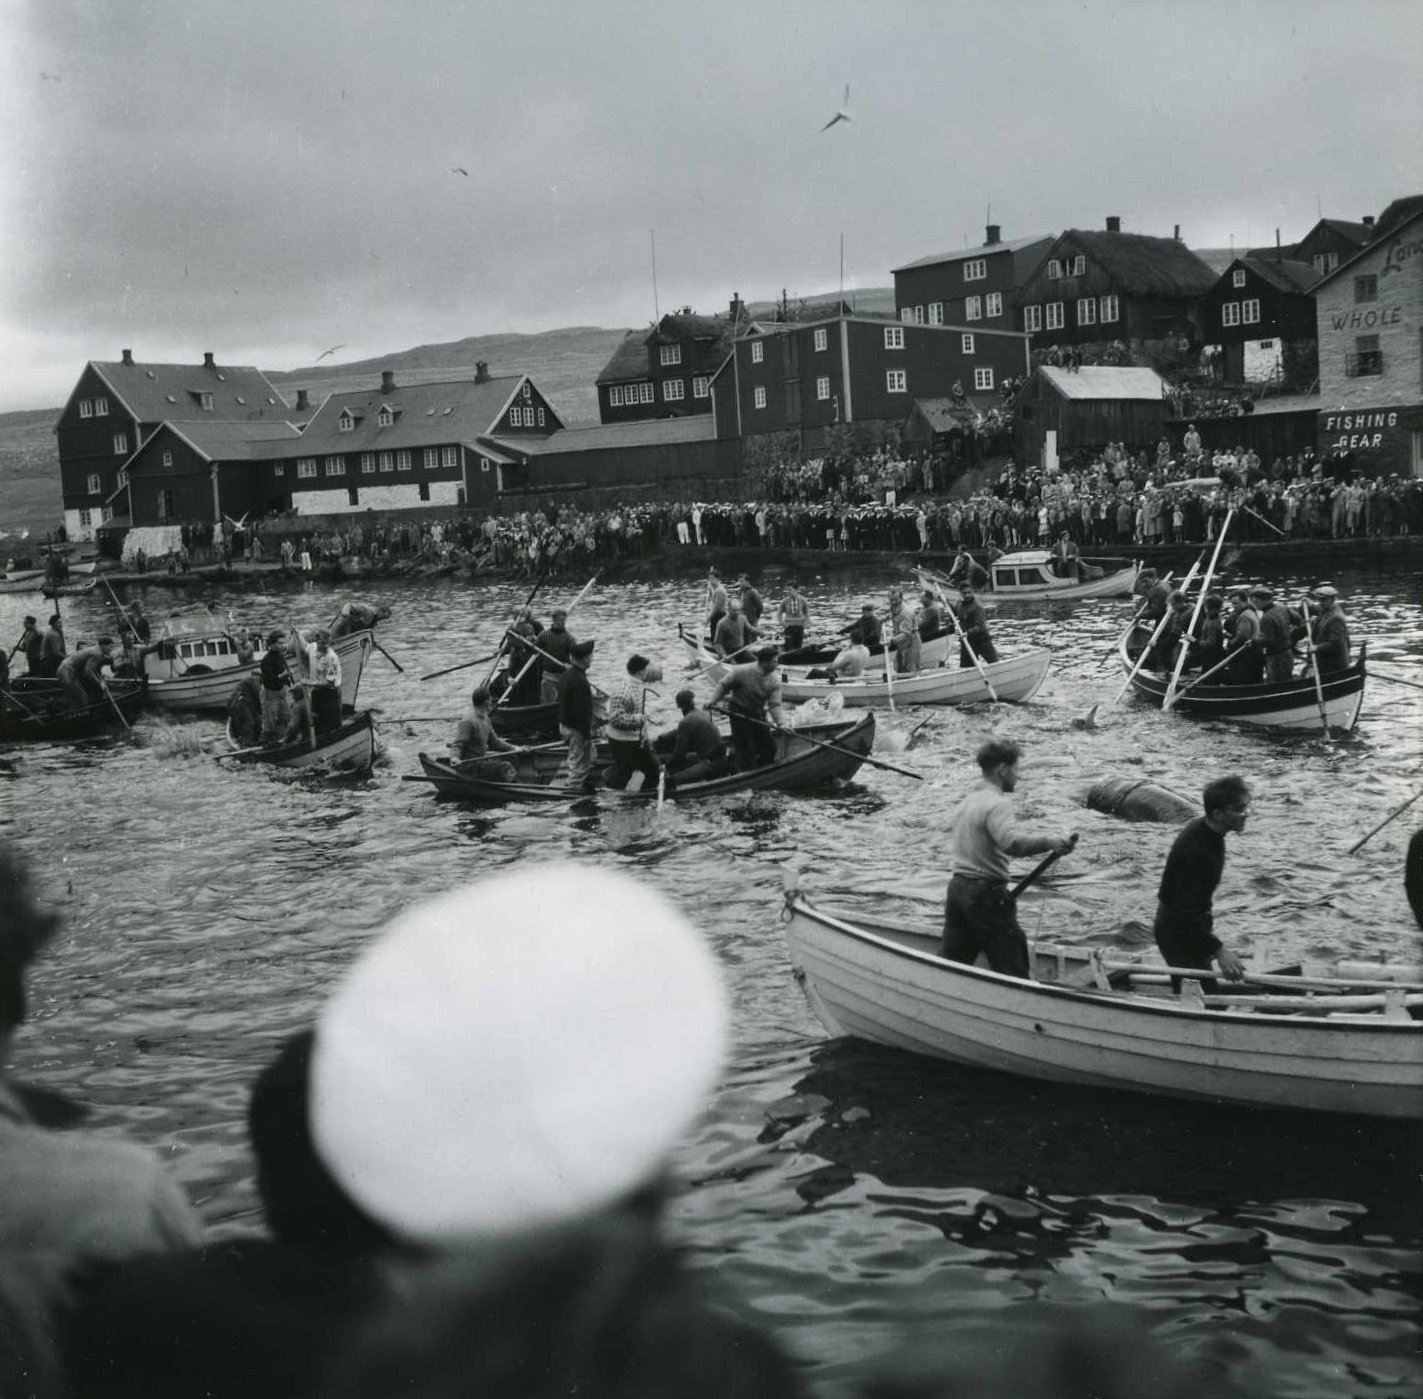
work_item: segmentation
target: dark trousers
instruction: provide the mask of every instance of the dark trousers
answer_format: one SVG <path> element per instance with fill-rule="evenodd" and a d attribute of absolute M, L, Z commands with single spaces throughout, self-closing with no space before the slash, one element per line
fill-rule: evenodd
<path fill-rule="evenodd" d="M 744 772 L 770 764 L 776 758 L 776 747 L 773 735 L 759 719 L 732 710 L 730 716 L 731 740 L 738 770 Z"/>
<path fill-rule="evenodd" d="M 1018 922 L 1015 900 L 1010 897 L 1005 883 L 975 879 L 956 874 L 949 881 L 946 897 L 941 955 L 951 961 L 972 964 L 981 952 L 994 971 L 1023 978 L 1029 977 L 1029 961 L 1026 937 Z"/>
<path fill-rule="evenodd" d="M 1199 968 L 1204 972 L 1212 970 L 1212 959 L 1220 944 L 1212 932 L 1212 918 L 1210 914 L 1188 913 L 1172 909 L 1159 902 L 1152 929 L 1158 947 L 1168 967 Z M 1200 978 L 1204 994 L 1216 994 L 1218 984 L 1207 975 Z M 1182 978 L 1172 977 L 1172 992 L 1179 992 Z"/>
<path fill-rule="evenodd" d="M 342 720 L 341 693 L 338 687 L 327 685 L 316 685 L 311 692 L 311 703 L 313 720 L 316 733 L 321 734 L 339 728 Z"/>
<path fill-rule="evenodd" d="M 611 762 L 608 771 L 608 785 L 620 789 L 626 786 L 633 772 L 642 772 L 645 780 L 644 785 L 657 786 L 660 770 L 656 759 L 645 743 L 641 741 L 609 740 Z"/>
<path fill-rule="evenodd" d="M 973 645 L 973 651 L 983 663 L 988 664 L 995 663 L 998 659 L 996 650 L 990 640 L 980 640 Z M 959 651 L 959 668 L 969 668 L 974 666 L 974 660 L 968 649 L 961 640 Z"/>
<path fill-rule="evenodd" d="M 788 650 L 799 649 L 804 643 L 804 625 L 800 623 L 787 622 L 784 626 L 784 647 Z"/>

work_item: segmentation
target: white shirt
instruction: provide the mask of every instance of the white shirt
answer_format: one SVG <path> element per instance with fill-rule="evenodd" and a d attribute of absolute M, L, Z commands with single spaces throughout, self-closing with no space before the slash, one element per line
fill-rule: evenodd
<path fill-rule="evenodd" d="M 308 649 L 308 668 L 312 683 L 320 685 L 330 685 L 340 689 L 342 681 L 342 674 L 340 660 L 334 649 L 328 648 L 324 655 L 320 655 L 314 642 Z"/>

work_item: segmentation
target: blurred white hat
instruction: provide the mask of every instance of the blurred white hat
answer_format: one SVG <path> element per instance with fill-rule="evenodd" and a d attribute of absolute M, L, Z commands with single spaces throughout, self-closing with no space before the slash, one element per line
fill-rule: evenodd
<path fill-rule="evenodd" d="M 704 1107 L 723 1060 L 727 1031 L 726 998 L 718 966 L 699 933 L 665 898 L 625 875 L 569 862 L 513 869 L 446 894 L 400 915 L 351 968 L 320 1016 L 312 1065 L 311 1126 L 318 1153 L 343 1189 L 378 1221 L 412 1241 L 447 1245 L 465 1236 L 539 1227 L 613 1203 L 653 1178 L 676 1140 Z"/>

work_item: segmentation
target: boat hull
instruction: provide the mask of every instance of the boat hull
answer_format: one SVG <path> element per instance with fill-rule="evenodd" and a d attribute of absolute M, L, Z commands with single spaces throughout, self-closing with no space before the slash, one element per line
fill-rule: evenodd
<path fill-rule="evenodd" d="M 793 898 L 787 905 L 786 939 L 793 967 L 814 1012 L 832 1035 L 855 1037 L 954 1062 L 1052 1081 L 1262 1107 L 1400 1118 L 1423 1117 L 1423 1022 L 1372 1015 L 1297 1016 L 1199 1008 L 1166 999 L 1027 981 L 937 957 L 931 937 L 911 938 L 841 919 Z"/>
<path fill-rule="evenodd" d="M 0 696 L 0 742 L 57 741 L 75 741 L 98 736 L 121 724 L 119 713 L 125 723 L 132 723 L 143 703 L 144 694 L 141 682 L 115 679 L 108 683 L 113 702 L 105 700 L 78 711 L 63 710 L 64 690 L 59 680 L 19 677 L 10 684 L 11 696 Z"/>
<path fill-rule="evenodd" d="M 992 587 L 978 591 L 979 598 L 999 603 L 1052 601 L 1069 602 L 1102 598 L 1129 597 L 1136 585 L 1142 567 L 1138 561 L 1096 579 L 1079 582 L 1053 580 L 1031 585 L 1006 584 L 996 575 Z M 957 589 L 947 584 L 944 576 L 927 570 L 919 570 L 921 586 L 939 591 L 951 601 L 959 602 L 960 596 Z"/>
<path fill-rule="evenodd" d="M 376 754 L 376 739 L 373 719 L 370 711 L 365 711 L 344 722 L 338 728 L 316 736 L 315 744 L 304 738 L 285 744 L 254 750 L 241 750 L 231 754 L 230 761 L 237 764 L 273 766 L 291 770 L 301 770 L 321 767 L 366 773 L 372 768 Z"/>

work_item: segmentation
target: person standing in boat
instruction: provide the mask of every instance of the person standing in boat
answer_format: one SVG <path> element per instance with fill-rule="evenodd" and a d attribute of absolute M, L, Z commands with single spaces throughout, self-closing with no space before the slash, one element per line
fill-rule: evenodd
<path fill-rule="evenodd" d="M 960 641 L 959 660 L 960 668 L 969 668 L 975 664 L 969 648 L 985 663 L 997 662 L 998 657 L 988 629 L 986 611 L 972 586 L 966 584 L 961 590 L 961 601 L 953 610 L 963 634 Z"/>
<path fill-rule="evenodd" d="M 1047 853 L 1066 854 L 1074 848 L 1078 836 L 1026 832 L 1019 829 L 1009 796 L 1018 784 L 1021 747 L 1013 740 L 993 739 L 980 746 L 976 757 L 984 782 L 960 804 L 953 823 L 952 866 L 946 897 L 941 955 L 954 962 L 971 963 L 982 953 L 994 971 L 1024 978 L 1029 976 L 1028 948 L 1007 883 L 1011 857 Z"/>
<path fill-rule="evenodd" d="M 67 647 L 63 631 L 62 617 L 57 613 L 49 618 L 48 627 L 41 639 L 41 675 L 49 679 L 57 676 L 60 665 L 67 654 Z"/>
<path fill-rule="evenodd" d="M 592 733 L 594 714 L 593 695 L 588 673 L 595 644 L 591 639 L 572 646 L 570 653 L 570 664 L 558 680 L 558 721 L 560 734 L 568 745 L 569 784 L 591 792 L 593 782 L 594 742 Z"/>
<path fill-rule="evenodd" d="M 24 616 L 22 634 L 11 654 L 22 652 L 25 657 L 28 675 L 35 677 L 43 675 L 43 665 L 42 656 L 43 640 L 34 615 Z"/>
<path fill-rule="evenodd" d="M 792 581 L 787 587 L 778 608 L 778 619 L 782 625 L 784 647 L 788 650 L 798 649 L 804 645 L 805 631 L 809 621 L 808 603 Z"/>
<path fill-rule="evenodd" d="M 731 667 L 713 694 L 708 707 L 712 708 L 726 699 L 731 722 L 731 739 L 739 770 L 745 772 L 773 763 L 776 756 L 776 746 L 771 726 L 782 727 L 785 721 L 781 700 L 781 685 L 777 647 L 766 645 L 757 650 L 755 662 Z"/>
<path fill-rule="evenodd" d="M 1324 583 L 1313 590 L 1318 609 L 1313 624 L 1313 649 L 1320 676 L 1347 668 L 1350 663 L 1350 641 L 1346 616 L 1337 601 L 1338 591 L 1332 584 Z"/>
<path fill-rule="evenodd" d="M 761 594 L 743 573 L 738 579 L 742 614 L 753 634 L 759 634 L 759 622 L 766 608 Z"/>
<path fill-rule="evenodd" d="M 1273 593 L 1267 592 L 1260 597 L 1264 605 L 1260 620 L 1260 639 L 1266 682 L 1273 683 L 1288 681 L 1293 677 L 1294 642 L 1304 636 L 1306 623 L 1303 617 L 1276 599 Z"/>
<path fill-rule="evenodd" d="M 943 632 L 945 626 L 942 608 L 931 590 L 925 589 L 921 595 L 921 603 L 917 617 L 917 625 L 921 642 L 933 640 Z"/>
<path fill-rule="evenodd" d="M 64 687 L 67 704 L 71 710 L 78 712 L 102 702 L 107 692 L 102 673 L 105 667 L 113 668 L 114 639 L 106 635 L 99 637 L 95 647 L 83 647 L 65 658 L 60 664 L 57 675 Z"/>
<path fill-rule="evenodd" d="M 541 686 L 541 700 L 545 703 L 556 702 L 558 679 L 570 663 L 572 647 L 577 644 L 577 638 L 566 628 L 567 610 L 562 608 L 552 610 L 550 625 L 540 636 L 539 645 L 547 653 L 544 659 Z"/>
<path fill-rule="evenodd" d="M 742 613 L 739 599 L 731 596 L 726 605 L 727 611 L 718 623 L 713 636 L 713 650 L 722 660 L 735 658 L 743 654 L 757 638 L 757 633 Z"/>
<path fill-rule="evenodd" d="M 661 768 L 646 741 L 645 706 L 647 687 L 661 678 L 661 671 L 641 654 L 635 654 L 626 662 L 627 677 L 609 696 L 606 729 L 613 769 L 609 776 L 609 785 L 621 788 L 627 786 L 634 772 L 641 772 L 645 782 L 655 786 L 661 774 Z"/>
<path fill-rule="evenodd" d="M 1228 650 L 1234 658 L 1228 672 L 1230 684 L 1259 684 L 1261 676 L 1261 662 L 1259 644 L 1260 616 L 1255 604 L 1254 590 L 1237 590 L 1232 599 L 1236 610 L 1225 626 L 1230 635 Z"/>
<path fill-rule="evenodd" d="M 1062 530 L 1052 555 L 1054 572 L 1060 577 L 1070 579 L 1075 582 L 1081 582 L 1081 562 L 1079 549 L 1067 530 Z"/>
<path fill-rule="evenodd" d="M 265 746 L 284 742 L 292 722 L 292 710 L 289 691 L 294 682 L 283 646 L 284 632 L 274 628 L 267 637 L 267 648 L 259 665 L 259 674 L 262 690 L 262 717 L 261 742 Z"/>
<path fill-rule="evenodd" d="M 920 637 L 913 614 L 905 607 L 902 592 L 896 589 L 889 593 L 889 603 L 891 639 L 889 645 L 895 654 L 895 669 L 897 673 L 905 674 L 917 672 L 920 667 L 921 651 Z"/>
<path fill-rule="evenodd" d="M 311 712 L 316 733 L 324 733 L 340 727 L 342 711 L 341 691 L 342 675 L 340 659 L 330 644 L 330 633 L 323 629 L 315 633 L 315 638 L 308 655 L 308 669 L 312 688 L 310 696 Z"/>
<path fill-rule="evenodd" d="M 882 639 L 881 623 L 877 617 L 872 603 L 864 603 L 862 607 L 861 616 L 846 629 L 852 645 L 858 644 L 868 649 L 880 646 Z"/>
<path fill-rule="evenodd" d="M 713 567 L 709 569 L 707 585 L 707 609 L 706 618 L 707 634 L 714 639 L 719 623 L 728 611 L 728 594 L 717 569 Z"/>
<path fill-rule="evenodd" d="M 1203 792 L 1204 815 L 1190 820 L 1176 837 L 1169 852 L 1159 888 L 1157 910 L 1153 926 L 1156 943 L 1169 967 L 1210 969 L 1213 959 L 1227 980 L 1239 980 L 1245 971 L 1241 960 L 1214 934 L 1212 900 L 1224 870 L 1226 834 L 1245 830 L 1252 795 L 1246 782 L 1234 774 L 1208 783 Z M 1215 989 L 1214 980 L 1202 978 L 1202 987 L 1208 994 Z M 1180 977 L 1172 977 L 1173 990 L 1179 990 Z"/>

